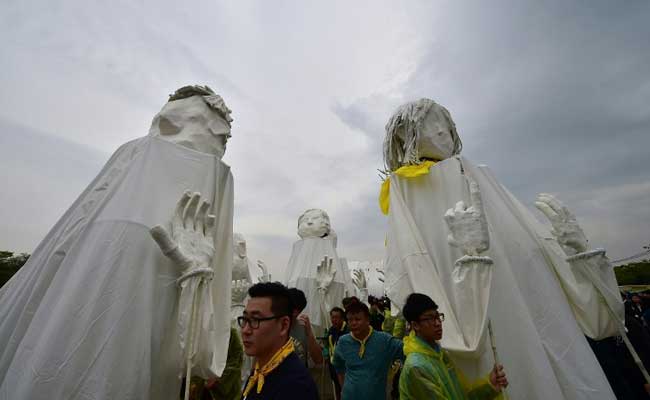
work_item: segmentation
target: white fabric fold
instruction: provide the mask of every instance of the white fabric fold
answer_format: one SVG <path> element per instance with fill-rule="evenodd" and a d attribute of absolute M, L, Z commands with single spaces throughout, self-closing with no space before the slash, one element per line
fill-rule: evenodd
<path fill-rule="evenodd" d="M 607 337 L 620 335 L 619 326 L 624 325 L 625 312 L 623 303 L 620 296 L 616 279 L 613 269 L 604 249 L 599 249 L 577 254 L 566 259 L 574 273 L 575 281 L 572 291 L 568 293 L 574 305 L 574 311 L 581 327 L 585 334 L 595 340 L 600 340 Z"/>

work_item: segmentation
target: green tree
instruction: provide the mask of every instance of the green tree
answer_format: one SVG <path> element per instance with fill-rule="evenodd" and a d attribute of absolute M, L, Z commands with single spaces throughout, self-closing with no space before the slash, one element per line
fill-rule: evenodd
<path fill-rule="evenodd" d="M 26 253 L 15 254 L 9 251 L 0 251 L 0 288 L 25 264 L 28 259 L 30 255 Z"/>
<path fill-rule="evenodd" d="M 650 285 L 650 259 L 639 261 L 619 266 L 614 268 L 617 281 L 619 285 Z"/>

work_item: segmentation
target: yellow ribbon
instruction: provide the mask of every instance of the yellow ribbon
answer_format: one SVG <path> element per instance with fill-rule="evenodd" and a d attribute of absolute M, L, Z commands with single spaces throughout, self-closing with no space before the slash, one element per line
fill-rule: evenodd
<path fill-rule="evenodd" d="M 260 368 L 259 363 L 256 362 L 253 376 L 250 379 L 243 393 L 243 397 L 246 398 L 246 397 L 257 381 L 256 393 L 260 394 L 262 390 L 266 376 L 282 363 L 294 350 L 294 345 L 293 338 L 290 338 L 285 345 L 282 346 L 264 366 Z"/>
<path fill-rule="evenodd" d="M 362 359 L 365 352 L 365 345 L 367 341 L 372 334 L 373 330 L 372 326 L 370 326 L 368 335 L 363 339 L 361 340 L 355 337 L 353 333 L 351 332 L 350 331 L 350 335 L 352 338 L 360 343 L 360 347 L 358 355 Z"/>
<path fill-rule="evenodd" d="M 330 358 L 330 362 L 333 362 L 334 354 L 336 346 L 336 342 L 335 344 L 332 340 L 332 336 L 331 333 L 328 337 L 329 346 L 330 352 L 329 356 Z M 345 328 L 346 326 L 346 321 L 343 321 L 343 324 L 340 330 L 341 333 Z"/>
<path fill-rule="evenodd" d="M 399 168 L 392 173 L 404 178 L 412 178 L 428 174 L 431 166 L 437 163 L 431 160 L 426 160 L 421 163 L 413 165 L 406 165 Z M 390 176 L 384 180 L 381 186 L 379 197 L 379 203 L 381 211 L 385 215 L 389 214 L 390 198 Z"/>

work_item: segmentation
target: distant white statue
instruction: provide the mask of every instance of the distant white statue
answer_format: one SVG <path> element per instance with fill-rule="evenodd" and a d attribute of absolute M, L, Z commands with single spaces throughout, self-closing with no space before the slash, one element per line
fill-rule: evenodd
<path fill-rule="evenodd" d="M 570 269 L 563 254 L 558 254 L 554 236 L 535 219 L 531 212 L 500 184 L 487 167 L 474 165 L 459 154 L 463 146 L 449 111 L 428 98 L 401 105 L 387 123 L 384 154 L 387 176 L 380 194 L 380 206 L 389 219 L 385 273 L 386 290 L 393 303 L 401 308 L 406 296 L 413 292 L 425 293 L 435 300 L 446 317 L 442 344 L 470 377 L 478 377 L 491 369 L 494 361 L 484 338 L 483 307 L 489 301 L 487 316 L 491 321 L 501 361 L 508 372 L 509 392 L 512 398 L 543 399 L 611 399 L 614 395 L 585 338 L 575 315 L 572 301 L 563 290 L 564 280 L 559 272 Z M 488 236 L 475 229 L 464 232 L 457 223 L 459 216 L 470 216 L 478 210 L 455 205 L 460 201 L 468 205 L 474 205 L 472 182 L 479 188 Z M 493 261 L 491 285 L 479 264 L 457 264 L 463 255 L 475 255 L 482 252 Z M 442 216 L 451 208 L 446 218 L 449 227 L 442 223 Z M 447 244 L 451 228 L 452 232 L 452 247 Z"/>
<path fill-rule="evenodd" d="M 13 400 L 70 399 L 91 397 L 95 399 L 178 399 L 186 338 L 183 333 L 189 319 L 183 308 L 188 297 L 181 294 L 190 286 L 200 286 L 201 297 L 213 302 L 205 318 L 198 323 L 211 341 L 210 350 L 191 356 L 195 374 L 208 377 L 219 376 L 225 366 L 229 337 L 232 252 L 233 183 L 230 168 L 221 161 L 230 132 L 230 112 L 221 98 L 208 87 L 188 86 L 176 91 L 154 120 L 149 135 L 126 143 L 116 151 L 99 174 L 50 231 L 21 270 L 0 291 L 0 398 Z M 158 231 L 160 248 L 148 232 L 157 224 L 165 224 L 166 235 Z M 186 189 L 196 194 L 182 195 Z"/>
<path fill-rule="evenodd" d="M 341 262 L 336 252 L 337 238 L 331 226 L 329 216 L 324 210 L 316 209 L 308 209 L 299 217 L 298 222 L 297 232 L 301 239 L 294 243 L 291 256 L 286 271 L 285 284 L 289 287 L 295 287 L 303 291 L 307 299 L 307 306 L 303 312 L 308 316 L 318 335 L 329 326 L 329 311 L 331 307 L 338 306 L 345 295 L 345 279 Z"/>
<path fill-rule="evenodd" d="M 266 282 L 271 281 L 271 276 L 265 263 L 261 260 L 257 260 L 257 268 L 260 272 L 254 272 L 256 268 L 248 257 L 247 250 L 247 244 L 243 235 L 239 233 L 234 233 L 233 238 L 234 238 L 232 278 L 232 291 L 231 295 L 232 303 L 232 314 L 233 322 L 243 312 L 244 304 L 247 294 L 248 288 L 258 282 Z"/>

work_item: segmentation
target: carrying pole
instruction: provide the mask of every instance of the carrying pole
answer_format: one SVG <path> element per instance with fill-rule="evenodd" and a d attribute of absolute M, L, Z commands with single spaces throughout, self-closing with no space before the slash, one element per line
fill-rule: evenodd
<path fill-rule="evenodd" d="M 491 321 L 492 320 L 488 319 L 488 331 L 495 365 L 500 363 L 497 351 L 496 343 L 491 325 Z M 502 387 L 501 392 L 503 396 L 502 396 L 504 400 L 508 400 L 509 398 L 506 388 L 507 387 Z"/>

